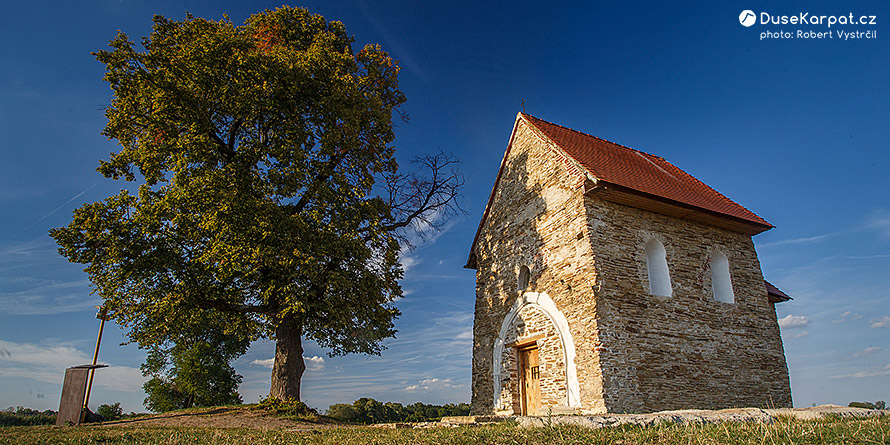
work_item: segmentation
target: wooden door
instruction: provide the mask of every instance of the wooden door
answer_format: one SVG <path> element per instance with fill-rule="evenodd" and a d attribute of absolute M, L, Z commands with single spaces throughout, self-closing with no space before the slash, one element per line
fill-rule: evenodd
<path fill-rule="evenodd" d="M 519 349 L 520 400 L 521 404 L 521 415 L 538 415 L 540 406 L 540 388 L 539 381 L 540 377 L 539 364 L 539 355 L 537 345 Z"/>

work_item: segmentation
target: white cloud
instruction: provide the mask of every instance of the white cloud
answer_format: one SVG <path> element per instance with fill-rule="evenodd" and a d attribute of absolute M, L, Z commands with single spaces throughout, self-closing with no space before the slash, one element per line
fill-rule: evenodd
<path fill-rule="evenodd" d="M 879 232 L 879 235 L 883 238 L 890 238 L 890 216 L 884 214 L 876 216 L 869 218 L 866 222 L 866 226 L 870 229 L 872 229 Z"/>
<path fill-rule="evenodd" d="M 405 387 L 404 390 L 410 392 L 417 391 L 440 390 L 450 388 L 461 388 L 467 385 L 460 384 L 456 385 L 451 383 L 452 379 L 427 378 L 419 381 L 418 383 Z"/>
<path fill-rule="evenodd" d="M 876 347 L 872 346 L 874 347 L 868 347 L 853 354 L 853 357 L 856 358 L 882 350 L 882 348 L 880 347 Z"/>
<path fill-rule="evenodd" d="M 406 272 L 418 264 L 422 261 L 416 257 L 409 254 L 410 250 L 406 248 L 402 248 L 400 252 L 399 260 L 403 268 Z"/>
<path fill-rule="evenodd" d="M 308 371 L 315 372 L 325 370 L 325 361 L 323 357 L 317 356 L 311 357 L 303 357 L 307 372 Z"/>
<path fill-rule="evenodd" d="M 457 334 L 454 338 L 457 339 L 472 339 L 473 337 L 473 330 L 472 328 L 468 328 Z"/>
<path fill-rule="evenodd" d="M 870 324 L 869 326 L 872 328 L 879 328 L 890 327 L 890 316 L 885 316 L 881 318 L 873 320 Z"/>
<path fill-rule="evenodd" d="M 324 370 L 325 366 L 325 362 L 324 358 L 319 356 L 307 357 L 303 356 L 304 362 L 307 371 L 312 371 L 314 372 Z M 251 364 L 265 367 L 270 369 L 273 368 L 275 358 L 271 358 L 269 359 L 259 360 L 259 359 L 252 361 Z"/>
<path fill-rule="evenodd" d="M 46 383 L 61 384 L 64 378 L 65 369 L 72 366 L 91 363 L 92 357 L 77 349 L 65 344 L 53 344 L 39 345 L 27 343 L 18 343 L 0 340 L 0 374 L 4 377 L 14 377 L 27 378 Z M 122 366 L 111 365 L 107 368 L 96 370 L 95 387 L 118 391 L 141 392 L 142 386 L 147 379 L 143 376 L 138 368 Z"/>
<path fill-rule="evenodd" d="M 269 358 L 271 359 L 260 360 L 258 359 L 251 362 L 251 364 L 256 365 L 262 366 L 268 368 L 272 368 L 274 364 L 274 358 Z"/>
<path fill-rule="evenodd" d="M 443 225 L 444 210 L 437 210 L 427 217 L 429 222 L 421 220 L 416 220 L 409 226 L 409 230 L 406 236 L 405 242 L 401 247 L 399 255 L 399 259 L 402 266 L 406 272 L 423 261 L 413 254 L 417 250 L 427 247 L 435 243 L 441 236 L 452 228 L 458 222 L 454 220 L 445 221 Z"/>
<path fill-rule="evenodd" d="M 140 369 L 131 367 L 119 366 L 110 366 L 110 367 L 97 370 L 95 376 L 95 385 L 100 388 L 111 390 L 129 392 L 143 392 L 143 384 L 149 379 L 143 376 Z"/>
<path fill-rule="evenodd" d="M 804 337 L 809 335 L 808 331 L 805 330 L 798 333 L 792 335 L 784 336 L 782 337 L 789 340 L 794 339 Z"/>
<path fill-rule="evenodd" d="M 809 324 L 810 320 L 805 316 L 801 316 L 789 315 L 785 317 L 778 320 L 778 323 L 781 328 L 796 328 L 803 327 Z"/>

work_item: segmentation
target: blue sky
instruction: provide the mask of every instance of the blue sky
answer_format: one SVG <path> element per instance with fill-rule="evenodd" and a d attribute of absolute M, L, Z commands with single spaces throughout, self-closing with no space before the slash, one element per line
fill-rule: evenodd
<path fill-rule="evenodd" d="M 400 158 L 441 150 L 460 156 L 467 182 L 462 203 L 469 216 L 453 218 L 446 230 L 406 254 L 399 333 L 380 357 L 329 358 L 312 343 L 305 348 L 311 369 L 304 376 L 303 399 L 318 409 L 364 396 L 407 403 L 468 402 L 475 275 L 462 267 L 522 100 L 527 112 L 541 118 L 662 156 L 777 226 L 755 238 L 765 277 L 795 298 L 778 306 L 795 406 L 890 398 L 890 180 L 886 171 L 890 162 L 890 2 L 718 2 L 602 5 L 592 1 L 554 5 L 533 2 L 456 3 L 452 2 L 303 2 L 311 11 L 345 23 L 357 46 L 378 42 L 400 60 L 409 124 L 399 123 L 396 142 Z M 104 48 L 119 28 L 136 39 L 149 33 L 153 13 L 180 20 L 187 13 L 215 19 L 227 13 L 235 23 L 278 3 L 252 2 L 94 0 L 78 2 L 13 2 L 0 17 L 0 212 L 0 408 L 19 405 L 57 410 L 64 367 L 89 362 L 98 326 L 93 306 L 99 304 L 81 267 L 59 256 L 47 230 L 69 223 L 73 209 L 117 192 L 123 185 L 103 179 L 94 169 L 116 146 L 100 135 L 111 91 L 102 80 L 103 68 L 89 53 Z M 126 411 L 143 411 L 140 366 L 145 354 L 125 341 L 124 330 L 109 324 L 99 359 L 112 367 L 98 371 L 91 405 L 120 401 Z M 876 25 L 833 25 L 830 31 L 876 30 L 874 39 L 759 39 L 763 31 L 829 31 L 826 25 L 760 24 L 761 12 L 771 15 L 875 15 Z M 274 345 L 260 342 L 235 364 L 244 379 L 240 392 L 248 403 L 267 393 Z M 741 26 L 738 14 L 747 8 L 759 14 L 752 27 Z"/>

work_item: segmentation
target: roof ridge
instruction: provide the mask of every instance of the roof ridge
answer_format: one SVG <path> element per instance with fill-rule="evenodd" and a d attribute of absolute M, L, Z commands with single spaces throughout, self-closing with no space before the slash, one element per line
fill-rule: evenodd
<path fill-rule="evenodd" d="M 618 143 L 593 135 L 542 119 L 524 112 L 520 112 L 522 115 L 545 123 L 551 125 L 579 134 L 599 140 L 610 144 L 649 156 L 650 156 L 667 161 L 666 159 L 660 156 Z"/>
<path fill-rule="evenodd" d="M 733 206 L 755 218 L 760 222 L 765 223 L 771 227 L 772 225 L 745 206 L 735 201 L 706 183 L 662 157 L 614 142 L 574 129 L 539 118 L 520 111 L 519 115 L 524 117 L 535 127 L 546 134 L 549 131 L 564 131 L 578 137 L 599 143 L 603 143 L 619 152 L 618 147 L 625 149 L 625 153 L 638 155 L 664 173 L 681 183 L 683 189 L 688 193 L 697 194 L 695 190 L 690 188 L 690 184 L 684 184 L 684 182 L 696 183 L 695 187 L 702 187 L 713 194 L 709 197 L 702 197 L 706 200 L 716 204 Z M 586 169 L 601 179 L 612 180 L 601 177 L 600 172 L 594 171 L 593 166 L 578 158 L 576 153 L 569 153 L 570 157 L 581 163 Z M 561 142 L 554 140 L 556 144 L 565 150 L 570 151 L 567 147 L 562 146 Z M 681 175 L 685 179 L 680 181 L 674 174 Z M 675 173 L 669 173 L 661 167 L 666 168 Z M 711 209 L 722 213 L 724 210 Z M 664 163 L 663 167 L 657 164 Z M 746 216 L 742 219 L 750 219 Z M 652 161 L 656 159 L 658 163 Z"/>

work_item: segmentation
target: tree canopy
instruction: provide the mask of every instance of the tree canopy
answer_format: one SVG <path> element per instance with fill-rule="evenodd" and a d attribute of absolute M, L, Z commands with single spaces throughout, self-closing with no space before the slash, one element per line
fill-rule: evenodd
<path fill-rule="evenodd" d="M 113 93 L 103 134 L 120 145 L 97 169 L 105 177 L 135 184 L 106 199 L 77 208 L 70 225 L 50 231 L 64 257 L 85 265 L 93 286 L 114 320 L 129 328 L 130 338 L 144 348 L 169 348 L 186 332 L 214 329 L 237 345 L 262 337 L 276 340 L 271 396 L 299 399 L 299 384 L 303 369 L 301 338 L 312 339 L 335 355 L 350 353 L 379 354 L 382 340 L 395 335 L 393 320 L 400 314 L 392 302 L 402 295 L 398 282 L 404 273 L 398 258 L 406 228 L 437 224 L 454 212 L 462 180 L 451 158 L 441 154 L 419 158 L 425 174 L 401 173 L 395 160 L 393 122 L 406 98 L 398 88 L 399 66 L 379 45 L 368 45 L 356 53 L 343 24 L 298 8 L 284 7 L 255 14 L 236 27 L 228 18 L 216 21 L 189 16 L 180 22 L 155 15 L 152 33 L 141 41 L 142 50 L 122 32 L 95 56 L 107 67 L 105 77 Z"/>

